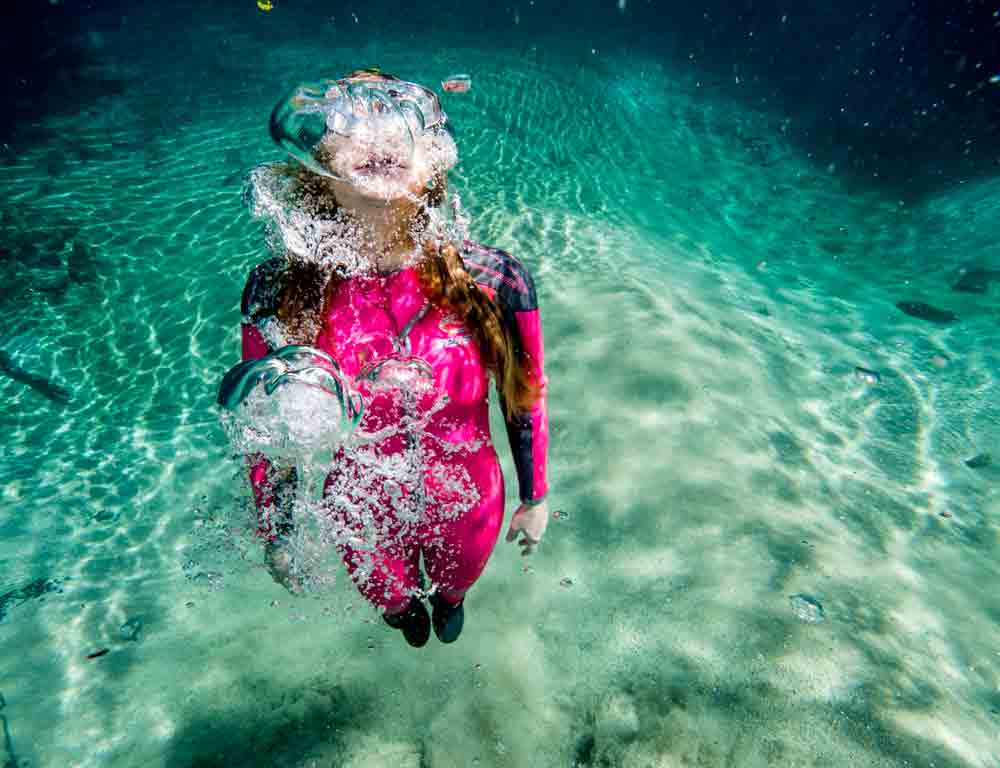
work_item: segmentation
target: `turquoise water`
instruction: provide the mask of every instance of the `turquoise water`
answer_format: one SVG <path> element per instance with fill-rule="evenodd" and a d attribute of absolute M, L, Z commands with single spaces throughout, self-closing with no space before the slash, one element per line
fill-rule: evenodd
<path fill-rule="evenodd" d="M 452 34 L 455 18 L 422 39 L 385 31 L 352 45 L 349 16 L 312 29 L 277 13 L 238 26 L 207 17 L 185 28 L 165 8 L 88 34 L 111 79 L 143 84 L 36 122 L 48 138 L 7 156 L 0 168 L 5 256 L 0 317 L 3 514 L 0 518 L 0 687 L 6 764 L 40 766 L 842 766 L 1000 766 L 1000 565 L 1000 430 L 997 284 L 978 294 L 951 290 L 966 270 L 1000 268 L 997 219 L 1000 179 L 957 182 L 927 197 L 903 200 L 816 163 L 788 139 L 788 117 L 731 97 L 726 88 L 606 39 L 598 46 L 558 38 L 525 44 L 510 33 L 471 41 Z M 217 382 L 239 355 L 239 295 L 248 270 L 266 256 L 261 231 L 241 204 L 242 175 L 255 164 L 281 157 L 266 135 L 266 115 L 284 86 L 317 73 L 337 73 L 375 61 L 388 70 L 431 85 L 457 70 L 473 75 L 469 94 L 443 95 L 462 157 L 450 180 L 463 197 L 475 239 L 510 250 L 531 266 L 539 289 L 550 383 L 552 521 L 541 548 L 527 561 L 503 541 L 467 602 L 467 626 L 459 643 L 413 651 L 363 603 L 345 576 L 325 593 L 295 600 L 270 580 L 249 530 L 246 492 L 213 407 Z M 899 311 L 900 301 L 924 302 L 957 316 L 943 325 Z"/>

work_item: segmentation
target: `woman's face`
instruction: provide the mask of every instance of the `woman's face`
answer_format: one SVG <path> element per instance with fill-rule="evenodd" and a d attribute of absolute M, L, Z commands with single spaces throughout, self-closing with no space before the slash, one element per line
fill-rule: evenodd
<path fill-rule="evenodd" d="M 457 149 L 449 134 L 441 130 L 424 130 L 419 105 L 405 99 L 395 107 L 383 97 L 377 97 L 363 111 L 364 119 L 351 119 L 353 110 L 338 113 L 346 118 L 328 124 L 328 131 L 321 140 L 313 157 L 330 171 L 329 182 L 339 203 L 347 207 L 418 203 L 425 197 L 431 179 L 445 172 L 457 163 Z M 364 72 L 350 80 L 383 80 L 382 76 Z M 405 91 L 406 82 L 398 87 Z"/>
<path fill-rule="evenodd" d="M 326 165 L 337 178 L 329 180 L 341 204 L 349 205 L 351 201 L 365 201 L 371 203 L 388 203 L 415 198 L 423 194 L 434 172 L 423 136 L 413 140 L 408 134 L 392 130 L 365 130 L 346 136 L 330 133 L 323 143 L 323 154 Z"/>

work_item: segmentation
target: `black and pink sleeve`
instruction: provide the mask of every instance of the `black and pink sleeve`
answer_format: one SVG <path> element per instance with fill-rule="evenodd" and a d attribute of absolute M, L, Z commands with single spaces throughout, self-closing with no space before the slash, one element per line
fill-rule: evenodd
<path fill-rule="evenodd" d="M 523 264 L 507 252 L 466 241 L 462 250 L 466 265 L 479 287 L 491 295 L 499 306 L 506 326 L 528 368 L 530 378 L 540 388 L 540 397 L 529 410 L 506 418 L 506 428 L 517 472 L 520 499 L 524 504 L 542 500 L 548 492 L 547 471 L 548 430 L 547 403 L 547 381 L 544 368 L 544 345 L 537 297 L 532 277 Z"/>

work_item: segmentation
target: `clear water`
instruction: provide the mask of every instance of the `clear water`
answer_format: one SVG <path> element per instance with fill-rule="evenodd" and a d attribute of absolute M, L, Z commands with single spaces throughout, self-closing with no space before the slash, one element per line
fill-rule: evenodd
<path fill-rule="evenodd" d="M 997 285 L 980 294 L 950 290 L 966 268 L 1000 269 L 997 217 L 1000 180 L 968 182 L 913 203 L 849 184 L 786 141 L 784 117 L 734 101 L 693 74 L 606 41 L 602 50 L 567 39 L 519 46 L 515 32 L 464 44 L 448 24 L 418 39 L 387 29 L 352 43 L 349 14 L 309 27 L 290 15 L 263 15 L 249 4 L 240 24 L 205 16 L 185 25 L 162 6 L 89 32 L 89 43 L 128 89 L 99 94 L 85 109 L 39 120 L 52 139 L 9 156 L 0 168 L 5 242 L 17 237 L 45 245 L 33 262 L 3 260 L 0 347 L 8 356 L 1 376 L 0 683 L 6 764 L 41 766 L 270 765 L 279 766 L 1000 766 L 1000 499 Z M 241 176 L 256 163 L 280 156 L 267 137 L 266 115 L 282 88 L 321 69 L 334 74 L 374 62 L 421 83 L 468 71 L 472 89 L 444 96 L 462 158 L 450 178 L 463 197 L 475 239 L 510 250 L 531 265 L 539 288 L 550 382 L 552 521 L 540 550 L 527 561 L 502 540 L 467 603 L 466 628 L 458 644 L 412 650 L 362 602 L 345 576 L 322 594 L 295 600 L 269 579 L 247 523 L 246 494 L 213 405 L 219 377 L 239 358 L 239 296 L 247 271 L 265 256 L 262 234 L 240 201 Z M 902 313 L 899 301 L 921 301 L 958 316 L 944 325 Z"/>

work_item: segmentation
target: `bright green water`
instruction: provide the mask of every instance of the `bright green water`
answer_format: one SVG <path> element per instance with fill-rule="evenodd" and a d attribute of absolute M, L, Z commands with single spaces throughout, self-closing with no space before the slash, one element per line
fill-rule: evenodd
<path fill-rule="evenodd" d="M 30 267 L 4 262 L 0 344 L 24 370 L 43 373 L 75 393 L 64 407 L 10 377 L 0 377 L 3 513 L 0 517 L 0 592 L 9 594 L 0 632 L 0 689 L 14 758 L 39 766 L 270 765 L 283 766 L 1000 766 L 999 468 L 964 465 L 976 453 L 1000 454 L 997 295 L 950 291 L 963 266 L 1000 268 L 996 212 L 1000 182 L 963 186 L 914 206 L 844 186 L 783 141 L 781 116 L 754 112 L 650 60 L 595 54 L 393 43 L 348 50 L 288 37 L 264 46 L 248 32 L 177 62 L 175 43 L 122 30 L 102 44 L 138 47 L 147 90 L 107 96 L 87 112 L 46 121 L 57 138 L 0 166 L 0 187 L 29 239 L 63 241 L 70 226 L 98 259 L 95 279 L 66 283 L 62 263 Z M 337 73 L 375 59 L 387 70 L 433 84 L 454 70 L 473 74 L 470 94 L 444 97 L 463 158 L 451 181 L 463 196 L 477 240 L 510 250 L 530 264 L 539 287 L 550 381 L 552 508 L 564 511 L 528 563 L 502 542 L 467 603 L 467 628 L 457 645 L 413 651 L 360 602 L 346 578 L 330 594 L 296 601 L 271 582 L 242 524 L 241 487 L 213 406 L 218 378 L 238 357 L 239 294 L 248 269 L 264 257 L 262 236 L 240 203 L 240 175 L 255 163 L 280 156 L 267 137 L 265 118 L 282 85 L 317 73 Z M 923 300 L 960 316 L 943 327 L 899 312 L 897 300 Z M 822 602 L 825 621 L 803 623 L 789 598 L 801 593 Z M 16 591 L 42 577 L 62 588 L 35 599 Z M 123 640 L 119 627 L 136 616 L 144 622 L 140 642 Z M 881 372 L 881 384 L 867 385 L 853 373 L 858 364 Z"/>

